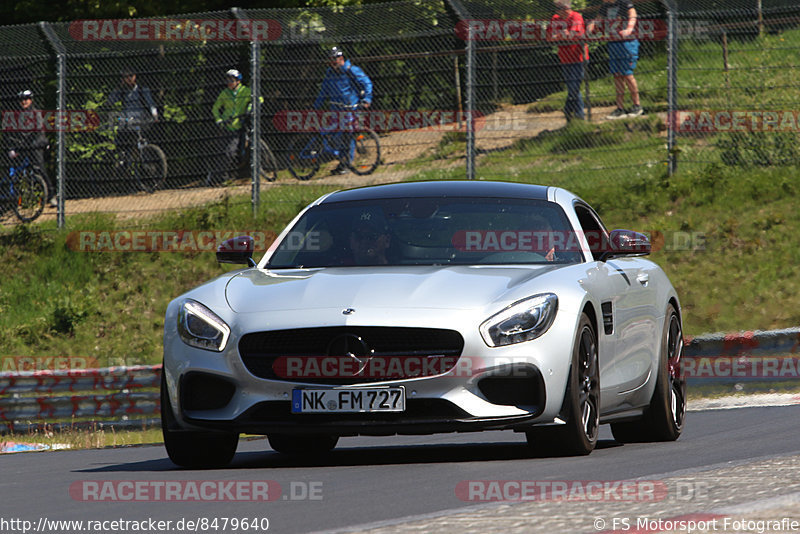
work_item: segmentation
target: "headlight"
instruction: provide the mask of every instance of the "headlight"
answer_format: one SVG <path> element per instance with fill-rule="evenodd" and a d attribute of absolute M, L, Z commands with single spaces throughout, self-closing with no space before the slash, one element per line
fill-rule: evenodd
<path fill-rule="evenodd" d="M 230 329 L 224 321 L 208 308 L 198 302 L 191 300 L 186 300 L 181 307 L 178 316 L 178 331 L 181 338 L 186 344 L 202 349 L 221 352 L 225 347 L 230 334 Z"/>
<path fill-rule="evenodd" d="M 480 332 L 486 344 L 492 347 L 503 346 L 518 343 L 535 339 L 545 333 L 552 324 L 558 307 L 558 300 L 555 294 L 547 293 L 528 298 L 513 304 L 504 310 L 490 318 L 481 325 Z"/>

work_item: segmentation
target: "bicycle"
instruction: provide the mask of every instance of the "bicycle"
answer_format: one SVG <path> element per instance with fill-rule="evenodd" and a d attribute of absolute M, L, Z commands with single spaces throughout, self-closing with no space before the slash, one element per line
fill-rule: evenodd
<path fill-rule="evenodd" d="M 118 116 L 115 118 L 117 125 L 117 147 L 115 165 L 116 172 L 125 177 L 131 176 L 135 184 L 143 191 L 151 193 L 163 187 L 166 181 L 167 173 L 167 159 L 163 150 L 158 146 L 148 141 L 143 134 L 143 127 L 150 122 L 127 116 Z M 135 134 L 135 142 L 125 143 L 120 143 L 120 138 L 127 137 L 132 141 Z"/>
<path fill-rule="evenodd" d="M 234 166 L 234 174 L 236 178 L 242 177 L 246 177 L 250 167 L 252 153 L 251 142 L 251 128 L 250 124 L 251 116 L 248 114 L 227 118 L 222 124 L 230 124 L 235 118 L 246 118 L 242 128 L 245 133 L 244 143 L 239 143 L 239 147 L 237 148 L 236 159 Z M 259 179 L 271 182 L 277 180 L 277 162 L 269 146 L 263 139 L 259 139 L 260 161 Z M 219 182 L 225 182 L 225 179 L 215 179 L 220 175 L 225 175 L 228 171 L 210 170 L 206 180 L 206 185 L 213 185 Z"/>
<path fill-rule="evenodd" d="M 344 110 L 352 110 L 347 125 L 337 131 L 320 129 L 316 134 L 298 137 L 288 148 L 288 167 L 293 176 L 299 180 L 308 180 L 318 172 L 322 163 L 335 159 L 358 175 L 367 175 L 372 173 L 380 163 L 380 143 L 378 135 L 369 128 L 359 129 L 356 117 L 352 116 L 360 106 L 336 104 Z"/>
<path fill-rule="evenodd" d="M 48 196 L 48 187 L 39 170 L 31 161 L 29 156 L 20 154 L 21 164 L 10 166 L 8 172 L 0 181 L 0 201 L 6 207 L 10 205 L 20 221 L 24 223 L 33 221 L 43 212 Z"/>

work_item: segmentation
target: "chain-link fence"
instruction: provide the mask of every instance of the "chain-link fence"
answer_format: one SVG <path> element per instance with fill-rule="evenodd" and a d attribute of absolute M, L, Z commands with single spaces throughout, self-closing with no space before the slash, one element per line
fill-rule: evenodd
<path fill-rule="evenodd" d="M 329 189 L 423 177 L 507 179 L 571 186 L 589 181 L 643 181 L 678 168 L 703 169 L 710 165 L 764 166 L 798 163 L 796 112 L 800 6 L 788 0 L 636 0 L 632 3 L 573 0 L 574 13 L 559 11 L 552 0 L 406 0 L 340 8 L 231 10 L 151 19 L 108 20 L 0 27 L 0 103 L 4 112 L 2 139 L 6 157 L 22 126 L 6 118 L 19 119 L 19 90 L 32 89 L 36 106 L 51 118 L 37 124 L 51 141 L 45 166 L 52 192 L 60 192 L 59 218 L 82 212 L 112 212 L 133 216 L 205 203 L 227 195 L 234 201 L 285 205 L 291 213 L 306 196 Z M 246 91 L 226 85 L 229 69 L 239 70 Z M 342 70 L 330 71 L 332 46 L 342 50 Z M 55 209 L 47 207 L 42 218 L 55 217 Z M 7 211 L 1 223 L 14 222 Z M 351 107 L 358 100 L 370 107 Z"/>
<path fill-rule="evenodd" d="M 264 98 L 262 131 L 281 169 L 278 184 L 304 182 L 338 188 L 368 183 L 400 181 L 413 176 L 442 138 L 442 129 L 458 127 L 459 110 L 463 111 L 464 43 L 458 40 L 454 32 L 458 18 L 444 2 L 397 2 L 337 10 L 325 9 L 289 10 L 247 10 L 253 19 L 276 19 L 284 30 L 279 38 L 261 44 L 262 62 L 261 91 Z M 346 145 L 350 103 L 322 89 L 333 45 L 342 51 L 349 83 L 370 103 L 369 108 L 355 111 L 359 126 L 375 131 L 377 138 L 366 137 L 354 154 L 354 167 L 341 176 L 341 163 L 334 152 Z M 272 203 L 287 201 L 294 210 L 297 204 L 279 188 L 268 189 L 264 200 Z M 371 91 L 355 76 L 360 68 L 372 84 Z"/>
<path fill-rule="evenodd" d="M 617 113 L 617 93 L 614 77 L 609 70 L 609 48 L 623 44 L 607 20 L 620 19 L 620 29 L 627 23 L 629 12 L 601 13 L 601 3 L 597 2 L 580 10 L 577 22 L 563 11 L 554 19 L 554 2 L 536 2 L 465 0 L 464 5 L 473 21 L 475 48 L 475 105 L 479 118 L 476 130 L 477 176 L 497 179 L 534 178 L 542 183 L 570 185 L 584 181 L 621 180 L 630 170 L 660 166 L 665 160 L 664 141 L 650 117 L 667 109 L 666 10 L 659 1 L 639 1 L 633 4 L 638 21 L 633 37 L 642 34 L 635 42 L 639 52 L 631 52 L 632 62 L 624 67 L 635 73 L 631 78 L 638 82 L 638 100 L 634 102 L 628 87 Z M 613 126 L 605 123 L 618 118 L 629 119 Z M 652 35 L 641 32 L 637 28 L 652 28 Z M 514 159 L 505 156 L 511 146 Z"/>
<path fill-rule="evenodd" d="M 41 36 L 38 25 L 21 25 L 9 27 L 0 28 L 0 108 L 3 112 L 1 139 L 3 149 L 0 153 L 2 168 L 0 172 L 0 224 L 3 224 L 11 218 L 11 204 L 14 196 L 7 177 L 12 165 L 17 165 L 17 154 L 10 151 L 19 145 L 34 143 L 39 136 L 36 132 L 26 132 L 19 127 L 20 116 L 17 110 L 22 111 L 20 104 L 20 92 L 29 91 L 42 103 L 39 107 L 45 106 L 49 109 L 54 109 L 53 103 L 42 97 L 50 91 L 54 76 L 54 60 L 51 50 Z M 52 164 L 47 161 L 37 161 L 43 169 L 44 177 L 48 178 L 51 186 L 55 186 Z M 42 147 L 37 155 L 44 155 L 46 148 Z"/>
<path fill-rule="evenodd" d="M 800 3 L 788 0 L 738 0 L 722 2 L 687 0 L 679 2 L 679 23 L 684 29 L 680 45 L 678 78 L 679 106 L 673 122 L 678 137 L 679 159 L 681 169 L 711 175 L 727 167 L 752 168 L 776 166 L 795 166 L 800 164 L 800 145 L 798 135 L 800 98 Z"/>
<path fill-rule="evenodd" d="M 143 196 L 132 204 L 130 196 L 138 191 L 167 190 L 174 199 L 189 196 L 191 190 L 223 183 L 236 169 L 237 161 L 229 154 L 227 145 L 231 137 L 238 138 L 238 132 L 216 124 L 212 109 L 219 94 L 226 86 L 226 72 L 232 68 L 246 73 L 249 67 L 247 42 L 223 42 L 193 38 L 157 41 L 147 38 L 93 40 L 94 35 L 82 36 L 92 30 L 79 23 L 54 24 L 56 36 L 65 45 L 67 77 L 65 95 L 67 109 L 96 111 L 96 127 L 82 132 L 70 132 L 66 146 L 65 169 L 65 198 L 91 205 L 93 199 L 118 197 L 116 202 L 97 203 L 103 211 L 154 210 L 170 207 L 169 200 Z M 184 15 L 175 19 L 181 29 L 198 21 L 224 21 L 232 19 L 229 12 Z M 114 31 L 123 31 L 117 23 Z"/>

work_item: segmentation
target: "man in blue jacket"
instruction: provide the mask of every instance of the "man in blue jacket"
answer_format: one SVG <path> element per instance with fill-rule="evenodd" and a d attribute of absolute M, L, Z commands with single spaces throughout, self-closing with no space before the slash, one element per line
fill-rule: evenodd
<path fill-rule="evenodd" d="M 332 47 L 329 56 L 330 65 L 325 74 L 320 91 L 314 103 L 314 109 L 320 109 L 326 99 L 331 110 L 345 111 L 352 111 L 356 106 L 365 109 L 370 107 L 372 100 L 372 82 L 362 69 L 345 59 L 340 48 Z M 332 172 L 336 174 L 343 174 L 347 172 L 347 166 L 342 163 Z M 355 147 L 355 140 L 351 140 L 350 147 L 350 159 L 354 155 Z M 340 125 L 339 130 L 343 131 L 345 125 Z"/>

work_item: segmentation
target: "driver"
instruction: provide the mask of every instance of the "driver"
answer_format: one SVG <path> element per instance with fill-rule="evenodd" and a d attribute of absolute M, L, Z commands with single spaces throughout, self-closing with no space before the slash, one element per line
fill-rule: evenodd
<path fill-rule="evenodd" d="M 387 226 L 381 218 L 369 212 L 365 212 L 355 221 L 350 233 L 349 242 L 353 261 L 355 265 L 385 265 L 389 263 L 386 253 L 391 243 L 391 237 Z"/>
<path fill-rule="evenodd" d="M 533 234 L 533 246 L 537 249 L 536 251 L 544 256 L 545 260 L 551 262 L 556 260 L 556 252 L 554 234 L 552 226 L 545 217 L 538 214 L 529 215 L 526 221 L 526 227 L 522 230 L 532 230 Z"/>

